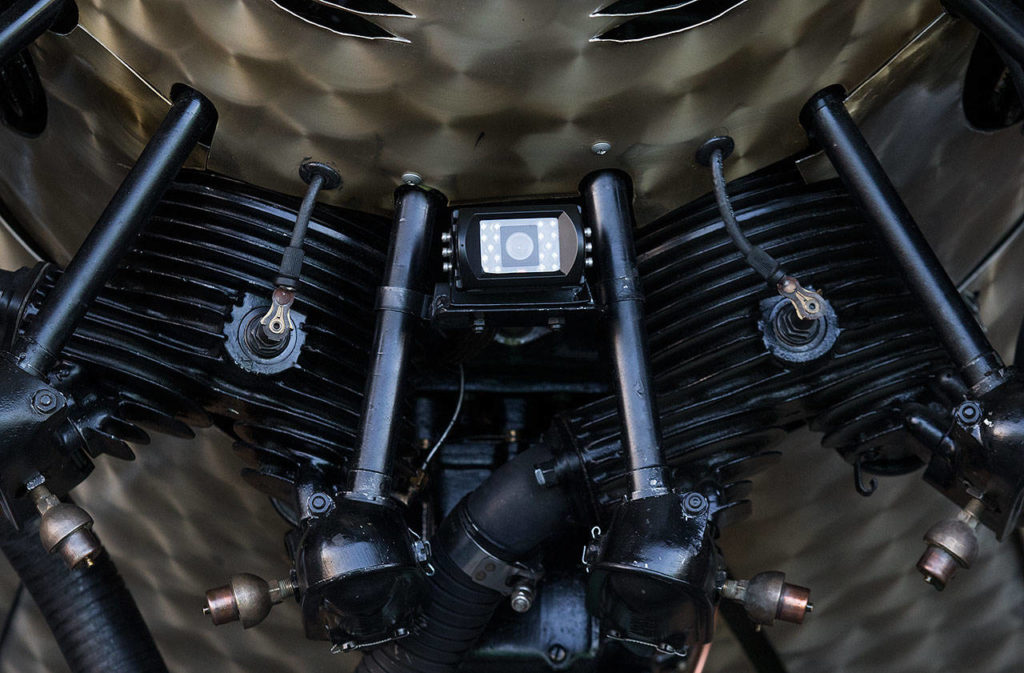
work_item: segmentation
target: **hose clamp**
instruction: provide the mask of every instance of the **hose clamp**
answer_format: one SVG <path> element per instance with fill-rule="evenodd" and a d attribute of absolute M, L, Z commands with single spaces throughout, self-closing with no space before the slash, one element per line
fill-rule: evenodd
<path fill-rule="evenodd" d="M 543 575 L 543 569 L 520 562 L 508 562 L 496 556 L 483 547 L 474 537 L 470 531 L 476 528 L 468 519 L 462 506 L 460 506 L 456 526 L 443 527 L 441 533 L 447 555 L 459 568 L 477 584 L 507 596 L 512 594 L 518 581 L 538 582 Z"/>

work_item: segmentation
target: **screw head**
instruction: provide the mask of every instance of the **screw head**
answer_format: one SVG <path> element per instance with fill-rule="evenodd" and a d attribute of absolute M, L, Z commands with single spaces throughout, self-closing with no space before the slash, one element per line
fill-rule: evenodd
<path fill-rule="evenodd" d="M 591 147 L 591 151 L 596 155 L 601 156 L 606 155 L 611 149 L 611 143 L 604 141 L 599 141 L 594 143 Z"/>
<path fill-rule="evenodd" d="M 564 662 L 567 657 L 567 650 L 559 644 L 552 644 L 547 653 L 548 658 L 554 663 L 558 664 Z"/>
<path fill-rule="evenodd" d="M 57 397 L 53 392 L 44 389 L 36 392 L 32 399 L 32 407 L 37 411 L 44 414 L 49 414 L 55 411 L 59 405 L 59 401 Z"/>
<path fill-rule="evenodd" d="M 698 493 L 689 493 L 684 500 L 684 508 L 687 514 L 694 515 L 698 515 L 703 513 L 707 509 L 708 503 L 704 497 Z"/>
<path fill-rule="evenodd" d="M 401 178 L 404 183 L 408 185 L 414 186 L 422 184 L 423 180 L 422 176 L 417 173 L 413 172 L 406 172 L 402 174 Z"/>
<path fill-rule="evenodd" d="M 307 501 L 307 505 L 310 512 L 317 515 L 326 513 L 332 507 L 332 501 L 329 496 L 320 492 L 318 492 L 311 495 Z"/>

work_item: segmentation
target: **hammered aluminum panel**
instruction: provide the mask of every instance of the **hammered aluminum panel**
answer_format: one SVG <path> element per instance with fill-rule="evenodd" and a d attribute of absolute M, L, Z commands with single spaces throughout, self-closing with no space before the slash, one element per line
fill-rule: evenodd
<path fill-rule="evenodd" d="M 1020 365 L 1024 363 L 1015 360 L 1017 342 L 1024 318 L 1024 224 L 1018 226 L 996 250 L 961 284 L 961 292 L 977 307 L 979 316 L 986 329 L 987 336 L 1006 361 Z"/>
<path fill-rule="evenodd" d="M 66 36 L 46 34 L 32 48 L 33 59 L 46 88 L 49 112 L 47 127 L 39 137 L 28 139 L 0 126 L 0 198 L 34 241 L 56 261 L 65 265 L 95 222 L 170 106 L 169 101 L 151 88 L 80 26 Z M 205 164 L 204 151 L 197 149 L 188 165 L 202 168 Z"/>
<path fill-rule="evenodd" d="M 1012 673 L 1024 658 L 1024 639 L 1017 637 L 1024 624 L 1021 560 L 1012 543 L 998 545 L 990 533 L 983 533 L 980 560 L 940 594 L 923 583 L 912 566 L 922 550 L 921 534 L 935 521 L 948 516 L 956 509 L 914 476 L 883 480 L 877 493 L 868 500 L 854 493 L 849 465 L 818 445 L 819 436 L 802 431 L 786 440 L 782 462 L 754 479 L 754 517 L 723 532 L 721 543 L 733 571 L 748 576 L 765 569 L 783 569 L 792 581 L 810 586 L 816 610 L 802 627 L 779 624 L 768 631 L 792 673 L 959 672 Z M 267 502 L 237 476 L 242 463 L 231 453 L 228 439 L 214 431 L 202 431 L 194 442 L 158 437 L 132 464 L 101 458 L 95 473 L 74 494 L 96 519 L 96 528 L 117 561 L 172 671 L 182 673 L 274 671 L 284 673 L 350 669 L 356 657 L 329 655 L 325 643 L 305 641 L 296 606 L 278 606 L 264 624 L 245 632 L 237 624 L 215 629 L 200 612 L 203 591 L 241 570 L 274 578 L 288 563 L 280 540 L 286 528 Z M 67 671 L 33 603 L 24 600 L 0 664 L 2 673 L 35 673 Z M 705 673 L 754 673 L 727 628 L 721 624 Z M 14 584 L 6 565 L 0 573 L 0 598 L 10 597 Z"/>
<path fill-rule="evenodd" d="M 95 529 L 117 564 L 150 627 L 170 670 L 179 673 L 217 671 L 223 673 L 338 671 L 342 673 L 355 665 L 352 655 L 330 655 L 327 644 L 305 640 L 298 606 L 291 602 L 276 607 L 264 623 L 246 632 L 238 623 L 215 628 L 201 611 L 205 589 L 221 585 L 235 572 L 252 572 L 268 579 L 282 576 L 290 566 L 282 540 L 288 527 L 274 512 L 267 499 L 242 481 L 238 474 L 244 463 L 231 451 L 231 441 L 221 433 L 206 429 L 193 442 L 160 436 L 151 445 L 138 448 L 136 462 L 98 459 L 95 472 L 72 495 L 96 519 Z M 67 670 L 52 637 L 27 595 L 5 648 L 0 672 L 27 673 Z M 9 567 L 4 564 L 0 587 L 11 584 Z"/>
<path fill-rule="evenodd" d="M 361 209 L 386 210 L 402 173 L 413 170 L 456 200 L 573 191 L 584 173 L 613 165 L 628 170 L 637 182 L 642 222 L 706 190 L 707 176 L 697 171 L 691 157 L 701 139 L 714 132 L 730 132 L 741 148 L 729 169 L 739 176 L 801 149 L 806 141 L 795 119 L 801 104 L 815 90 L 838 81 L 851 87 L 864 79 L 941 11 L 937 0 L 786 0 L 747 3 L 719 19 L 684 33 L 632 44 L 590 42 L 590 38 L 623 19 L 591 17 L 592 0 L 481 3 L 464 0 L 410 0 L 404 5 L 416 18 L 373 17 L 410 43 L 344 37 L 300 20 L 268 0 L 82 0 L 81 23 L 161 93 L 179 81 L 192 84 L 213 99 L 221 116 L 209 168 L 286 193 L 296 190 L 295 167 L 305 155 L 338 162 L 347 184 L 342 193 L 324 196 Z M 34 155 L 35 164 L 63 173 L 52 153 Z M 601 157 L 589 150 L 596 140 L 610 141 L 613 150 Z M 44 77 L 55 96 L 69 82 Z M 113 116 L 103 122 L 108 130 L 121 122 Z"/>
<path fill-rule="evenodd" d="M 1024 135 L 1019 124 L 996 132 L 974 130 L 965 117 L 962 101 L 966 72 L 978 33 L 969 23 L 944 16 L 927 28 L 916 39 L 848 97 L 847 106 L 953 280 L 963 280 L 1017 223 L 1024 210 L 1024 182 L 1006 176 L 1024 175 Z M 823 154 L 800 162 L 802 172 L 811 180 L 835 176 Z"/>

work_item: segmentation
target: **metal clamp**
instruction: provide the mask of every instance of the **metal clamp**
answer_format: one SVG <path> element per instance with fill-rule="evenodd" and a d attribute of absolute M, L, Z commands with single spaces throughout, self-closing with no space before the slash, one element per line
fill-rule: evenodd
<path fill-rule="evenodd" d="M 431 298 L 420 292 L 408 288 L 388 286 L 381 286 L 378 291 L 375 310 L 386 310 L 406 313 L 421 319 L 428 316 L 431 302 Z"/>
<path fill-rule="evenodd" d="M 507 596 L 512 594 L 515 588 L 512 580 L 516 578 L 536 582 L 543 576 L 543 570 L 520 562 L 510 562 L 500 559 L 485 549 L 464 530 L 447 536 L 446 550 L 451 560 L 476 583 Z"/>

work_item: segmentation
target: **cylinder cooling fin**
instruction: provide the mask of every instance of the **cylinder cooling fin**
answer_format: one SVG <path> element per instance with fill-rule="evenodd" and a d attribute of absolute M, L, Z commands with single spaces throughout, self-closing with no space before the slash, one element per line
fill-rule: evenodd
<path fill-rule="evenodd" d="M 824 293 L 835 307 L 840 333 L 831 351 L 815 361 L 797 364 L 774 358 L 765 345 L 766 315 L 761 304 L 769 295 L 760 277 L 746 265 L 724 231 L 713 201 L 708 196 L 641 229 L 637 239 L 638 258 L 647 304 L 653 366 L 659 396 L 666 453 L 673 465 L 697 465 L 701 472 L 740 476 L 771 461 L 768 449 L 787 432 L 805 423 L 824 434 L 823 445 L 879 474 L 901 474 L 921 466 L 895 407 L 909 400 L 930 401 L 929 383 L 935 372 L 949 366 L 948 359 L 885 252 L 872 237 L 863 216 L 837 183 L 806 186 L 794 171 L 783 169 L 763 172 L 734 183 L 731 194 L 738 214 L 750 238 Z M 589 472 L 607 503 L 621 490 L 621 462 L 614 405 L 604 398 L 568 414 L 567 423 Z"/>
<path fill-rule="evenodd" d="M 743 581 L 729 576 L 713 540 L 752 509 L 749 477 L 779 459 L 774 446 L 788 433 L 806 424 L 860 473 L 903 474 L 922 467 L 928 448 L 906 428 L 905 409 L 941 416 L 949 401 L 950 359 L 862 213 L 838 182 L 807 185 L 787 162 L 731 183 L 728 198 L 748 239 L 829 302 L 829 319 L 811 323 L 768 287 L 732 242 L 713 198 L 705 196 L 636 231 L 636 280 L 625 296 L 642 292 L 657 422 L 670 490 L 653 483 L 649 493 L 623 501 L 631 480 L 606 347 L 592 338 L 603 315 L 586 309 L 531 328 L 482 323 L 470 329 L 447 326 L 416 330 L 391 479 L 392 498 L 362 498 L 353 458 L 375 446 L 363 442 L 369 363 L 387 364 L 376 313 L 391 310 L 421 318 L 429 301 L 410 290 L 378 289 L 395 257 L 394 221 L 319 204 L 305 236 L 301 279 L 289 311 L 295 325 L 285 346 L 266 351 L 255 329 L 275 292 L 275 273 L 288 245 L 299 201 L 210 173 L 184 170 L 166 193 L 144 231 L 72 335 L 56 373 L 57 387 L 70 401 L 63 447 L 81 479 L 101 452 L 126 459 L 154 431 L 189 437 L 193 428 L 214 425 L 229 434 L 247 465 L 242 476 L 270 499 L 293 528 L 285 542 L 297 570 L 271 581 L 243 573 L 213 594 L 209 609 L 219 625 L 242 613 L 253 627 L 280 601 L 299 600 L 308 637 L 330 640 L 338 651 L 367 650 L 366 670 L 400 671 L 416 660 L 448 672 L 464 659 L 491 663 L 535 651 L 529 636 L 511 636 L 501 604 L 510 594 L 514 613 L 529 612 L 542 593 L 593 632 L 559 654 L 592 671 L 616 661 L 621 670 L 641 670 L 652 653 L 688 661 L 711 639 L 719 596 L 740 604 L 755 622 L 801 621 L 812 608 L 808 591 L 774 571 Z M 61 271 L 46 267 L 18 276 L 31 293 L 19 312 L 22 329 L 32 324 Z M 480 602 L 459 622 L 467 637 L 448 642 L 453 617 L 438 606 Z M 655 517 L 669 526 L 645 530 L 674 551 L 654 553 L 637 522 Z M 425 279 L 445 288 L 451 269 L 437 264 Z M 551 607 L 531 612 L 538 629 L 559 616 Z M 941 549 L 931 552 L 947 580 L 951 565 Z M 654 591 L 672 599 L 649 605 L 639 598 Z M 431 254 L 452 240 L 440 231 Z M 607 290 L 594 283 L 596 302 L 607 301 Z M 590 589 L 574 578 L 589 569 Z M 553 649 L 539 654 L 548 667 Z"/>

